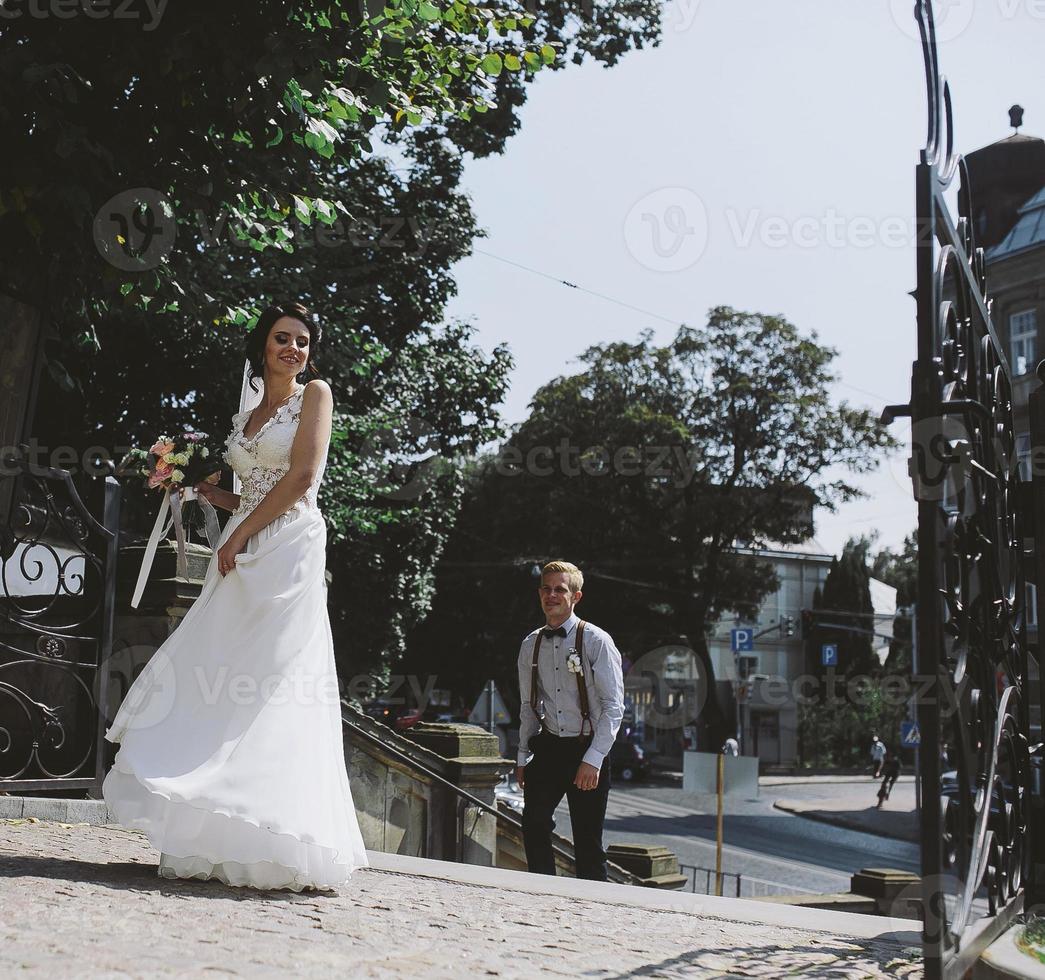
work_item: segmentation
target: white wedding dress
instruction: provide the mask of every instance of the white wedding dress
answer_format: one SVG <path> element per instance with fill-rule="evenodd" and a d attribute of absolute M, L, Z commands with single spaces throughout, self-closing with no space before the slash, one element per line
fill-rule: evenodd
<path fill-rule="evenodd" d="M 122 825 L 143 830 L 160 854 L 159 874 L 164 877 L 215 878 L 228 884 L 269 889 L 333 888 L 368 863 L 346 772 L 338 689 L 326 597 L 325 570 L 326 524 L 316 502 L 326 460 L 325 456 L 311 488 L 290 510 L 250 538 L 233 571 L 222 578 L 212 557 L 199 597 L 130 688 L 104 738 L 121 745 L 103 785 L 103 796 Z M 243 433 L 249 412 L 235 414 L 224 457 L 243 483 L 241 502 L 221 534 L 219 547 L 289 468 L 290 452 L 301 409 L 302 385 L 249 440 Z"/>

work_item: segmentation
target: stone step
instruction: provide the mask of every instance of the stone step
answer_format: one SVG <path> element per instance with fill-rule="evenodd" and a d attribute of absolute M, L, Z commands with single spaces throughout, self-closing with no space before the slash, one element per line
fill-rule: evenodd
<path fill-rule="evenodd" d="M 32 818 L 63 823 L 84 823 L 99 825 L 115 822 L 115 818 L 103 800 L 37 797 L 26 797 L 14 795 L 0 795 L 0 819 L 23 819 Z"/>

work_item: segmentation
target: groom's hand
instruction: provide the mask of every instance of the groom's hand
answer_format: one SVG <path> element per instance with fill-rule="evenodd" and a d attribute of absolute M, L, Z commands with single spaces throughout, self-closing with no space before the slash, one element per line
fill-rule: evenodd
<path fill-rule="evenodd" d="M 519 787 L 523 788 L 525 784 L 525 766 L 518 766 L 516 770 L 516 782 Z"/>
<path fill-rule="evenodd" d="M 599 780 L 600 770 L 586 763 L 582 762 L 577 771 L 574 782 L 577 787 L 582 790 L 592 790 L 597 787 Z"/>

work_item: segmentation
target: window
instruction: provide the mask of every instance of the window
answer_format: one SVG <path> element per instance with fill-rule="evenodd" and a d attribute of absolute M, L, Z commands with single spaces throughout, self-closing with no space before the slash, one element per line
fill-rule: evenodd
<path fill-rule="evenodd" d="M 1022 375 L 1034 370 L 1036 353 L 1037 316 L 1036 310 L 1031 309 L 1010 315 L 1009 326 L 1012 361 L 1011 367 L 1015 375 Z"/>
<path fill-rule="evenodd" d="M 1029 433 L 1019 433 L 1016 437 L 1016 446 L 1017 464 L 1019 471 L 1021 480 L 1028 483 L 1032 478 L 1031 453 L 1031 438 Z"/>
<path fill-rule="evenodd" d="M 1037 589 L 1035 585 L 1031 583 L 1026 583 L 1026 614 L 1025 619 L 1027 627 L 1037 627 L 1038 623 L 1037 618 Z"/>

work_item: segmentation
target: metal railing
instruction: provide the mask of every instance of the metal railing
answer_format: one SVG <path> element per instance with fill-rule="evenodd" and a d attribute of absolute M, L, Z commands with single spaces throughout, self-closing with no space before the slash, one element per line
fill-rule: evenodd
<path fill-rule="evenodd" d="M 437 784 L 451 791 L 461 800 L 492 816 L 503 825 L 510 826 L 521 835 L 523 821 L 511 811 L 501 810 L 497 805 L 492 806 L 425 765 L 418 757 L 402 750 L 361 725 L 342 710 L 342 719 L 343 725 L 359 736 L 395 757 Z M 574 855 L 553 841 L 553 852 L 569 863 L 573 863 Z M 347 701 L 342 700 L 343 708 L 352 708 Z"/>
<path fill-rule="evenodd" d="M 722 884 L 721 892 L 717 887 L 717 875 L 714 869 L 680 862 L 680 871 L 687 876 L 690 891 L 695 893 L 702 888 L 704 894 L 729 896 L 737 898 L 754 898 L 774 896 L 807 894 L 805 890 L 784 883 L 771 881 L 753 876 L 730 872 L 721 872 Z"/>
<path fill-rule="evenodd" d="M 735 897 L 739 898 L 741 894 L 741 888 L 742 876 L 738 873 L 723 872 L 719 874 L 713 869 L 679 862 L 680 871 L 686 875 L 689 880 L 690 892 L 696 892 L 698 880 L 703 876 L 704 884 L 703 893 L 709 895 L 724 895 L 735 890 Z M 733 887 L 728 885 L 726 879 L 732 879 L 734 883 Z"/>

